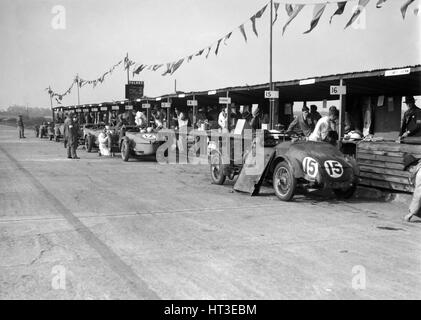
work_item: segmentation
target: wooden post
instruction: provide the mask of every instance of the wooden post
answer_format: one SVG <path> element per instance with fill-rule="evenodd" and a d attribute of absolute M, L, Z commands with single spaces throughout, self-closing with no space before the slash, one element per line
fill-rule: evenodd
<path fill-rule="evenodd" d="M 273 91 L 272 74 L 272 60 L 273 54 L 272 56 L 273 46 L 272 44 L 273 40 L 273 36 L 272 38 L 273 32 L 272 22 L 273 20 L 273 0 L 271 0 L 270 3 L 270 22 L 269 20 L 270 26 L 270 39 L 269 60 L 269 84 L 270 82 L 269 89 L 271 91 Z M 275 123 L 275 112 L 274 107 L 275 109 L 274 99 L 272 98 L 268 101 L 270 102 L 269 109 L 269 128 L 271 131 L 274 127 Z"/>
<path fill-rule="evenodd" d="M 167 129 L 170 129 L 171 125 L 170 124 L 172 120 L 170 117 L 170 109 L 172 108 L 166 108 L 167 110 Z M 167 98 L 167 102 L 170 102 L 169 98 Z"/>
<path fill-rule="evenodd" d="M 227 103 L 226 105 L 227 111 L 227 116 L 228 132 L 230 132 L 231 116 L 231 103 Z M 229 95 L 229 91 L 226 92 L 226 96 L 228 99 Z"/>
<path fill-rule="evenodd" d="M 197 107 L 199 106 L 193 105 L 193 117 L 192 122 L 193 120 L 192 127 L 194 128 L 197 121 Z M 193 95 L 193 102 L 195 99 L 195 95 Z"/>
<path fill-rule="evenodd" d="M 345 108 L 345 98 L 343 94 L 340 94 L 339 97 L 339 119 L 338 132 L 339 140 L 340 142 L 343 135 L 343 124 Z M 344 81 L 341 77 L 340 81 L 340 85 L 341 87 L 345 85 L 344 82 Z"/>

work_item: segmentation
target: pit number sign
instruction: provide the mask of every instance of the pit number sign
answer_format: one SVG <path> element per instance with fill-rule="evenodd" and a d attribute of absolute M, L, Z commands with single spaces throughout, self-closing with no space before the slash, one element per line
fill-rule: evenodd
<path fill-rule="evenodd" d="M 265 91 L 264 93 L 264 97 L 268 99 L 278 99 L 279 97 L 279 91 Z"/>
<path fill-rule="evenodd" d="M 229 97 L 220 97 L 219 100 L 219 104 L 230 104 L 231 102 L 231 98 Z"/>
<path fill-rule="evenodd" d="M 345 95 L 346 93 L 346 86 L 330 86 L 330 95 Z"/>
<path fill-rule="evenodd" d="M 187 100 L 187 106 L 198 106 L 198 101 L 196 100 Z"/>

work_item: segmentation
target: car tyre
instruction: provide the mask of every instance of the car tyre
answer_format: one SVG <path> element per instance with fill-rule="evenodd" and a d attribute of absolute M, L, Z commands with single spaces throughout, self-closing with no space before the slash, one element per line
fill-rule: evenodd
<path fill-rule="evenodd" d="M 350 199 L 354 194 L 356 190 L 357 186 L 357 185 L 355 182 L 352 186 L 347 189 L 333 189 L 334 192 L 336 196 L 340 199 Z"/>
<path fill-rule="evenodd" d="M 214 152 L 211 156 L 210 163 L 210 168 L 211 180 L 212 184 L 222 185 L 225 181 L 226 180 L 226 176 L 224 174 L 225 169 L 226 165 L 222 164 L 222 161 L 221 156 L 218 152 Z"/>
<path fill-rule="evenodd" d="M 130 149 L 129 142 L 126 140 L 124 140 L 121 145 L 121 154 L 122 160 L 127 162 L 129 160 L 130 154 Z"/>
<path fill-rule="evenodd" d="M 273 175 L 273 187 L 276 195 L 280 200 L 285 201 L 290 201 L 293 197 L 295 193 L 297 185 L 297 179 L 294 177 L 292 169 L 288 163 L 282 160 L 275 168 Z"/>

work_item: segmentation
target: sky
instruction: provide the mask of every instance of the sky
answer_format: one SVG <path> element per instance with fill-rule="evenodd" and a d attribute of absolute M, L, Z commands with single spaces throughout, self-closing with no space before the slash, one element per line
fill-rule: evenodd
<path fill-rule="evenodd" d="M 50 107 L 50 100 L 45 88 L 49 86 L 56 92 L 62 93 L 66 91 L 77 74 L 84 79 L 96 79 L 127 54 L 136 63 L 157 64 L 175 61 L 207 47 L 232 30 L 232 35 L 225 45 L 221 45 L 217 57 L 212 50 L 207 60 L 204 56 L 194 58 L 190 63 L 184 63 L 172 76 L 162 76 L 163 68 L 156 72 L 144 71 L 130 80 L 141 80 L 145 82 L 145 96 L 156 96 L 174 92 L 174 80 L 177 79 L 177 90 L 182 91 L 210 90 L 224 87 L 267 83 L 269 79 L 269 7 L 257 22 L 258 38 L 252 31 L 249 18 L 266 4 L 267 0 L 40 0 L 0 0 L 0 109 L 15 104 L 37 107 Z M 337 7 L 334 3 L 328 5 L 317 27 L 310 34 L 303 34 L 309 27 L 313 9 L 313 5 L 307 5 L 290 25 L 282 37 L 282 28 L 287 19 L 284 0 L 280 0 L 279 17 L 273 28 L 273 80 L 278 81 L 349 72 L 416 65 L 421 63 L 420 15 L 415 15 L 413 10 L 421 5 L 419 0 L 410 6 L 404 21 L 399 10 L 403 0 L 388 0 L 379 10 L 375 7 L 377 0 L 371 0 L 366 8 L 365 19 L 360 20 L 359 29 L 351 27 L 344 29 L 358 0 L 350 1 L 343 15 L 335 17 L 331 25 L 328 20 Z M 124 85 L 127 80 L 127 73 L 120 67 L 95 88 L 88 84 L 80 90 L 80 103 L 95 103 L 124 99 Z M 54 29 L 51 22 L 58 14 L 51 11 L 57 4 L 65 8 L 65 29 Z M 77 104 L 77 90 L 75 86 L 73 91 L 62 100 L 64 105 Z M 248 40 L 246 44 L 237 26 L 244 22 Z M 323 2 L 323 0 L 287 0 L 291 3 L 306 3 Z"/>

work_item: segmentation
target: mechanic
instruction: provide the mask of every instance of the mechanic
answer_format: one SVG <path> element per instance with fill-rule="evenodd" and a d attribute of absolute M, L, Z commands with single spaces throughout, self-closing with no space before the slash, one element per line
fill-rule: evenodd
<path fill-rule="evenodd" d="M 313 122 L 309 112 L 309 108 L 307 106 L 303 106 L 302 109 L 302 113 L 296 117 L 294 119 L 290 124 L 287 130 L 287 134 L 290 135 L 293 133 L 297 134 L 299 136 L 303 136 L 307 138 L 311 135 L 313 131 L 315 126 Z"/>
<path fill-rule="evenodd" d="M 69 113 L 64 123 L 64 125 L 65 147 L 67 144 L 67 157 L 71 159 L 79 159 L 79 158 L 76 153 L 76 150 L 78 142 L 78 130 L 77 126 L 74 122 L 73 120 L 72 113 Z"/>
<path fill-rule="evenodd" d="M 227 115 L 228 109 L 226 106 L 225 108 L 223 108 L 219 114 L 218 119 L 218 124 L 220 128 L 220 132 L 224 132 L 222 133 L 228 132 L 228 118 L 227 120 L 228 114 Z"/>
<path fill-rule="evenodd" d="M 421 136 L 421 111 L 415 104 L 415 100 L 413 96 L 406 96 L 404 103 L 408 106 L 408 110 L 404 113 L 399 139 L 412 136 Z"/>
<path fill-rule="evenodd" d="M 410 173 L 410 183 L 414 188 L 413 196 L 409 208 L 409 213 L 404 217 L 404 221 L 409 222 L 412 218 L 414 216 L 421 218 L 420 214 L 421 204 L 421 159 L 417 159 L 411 155 L 406 154 L 404 157 L 405 170 L 408 170 Z"/>
<path fill-rule="evenodd" d="M 319 119 L 315 127 L 313 133 L 309 137 L 309 141 L 328 142 L 334 142 L 334 140 L 338 138 L 337 126 L 336 122 L 338 121 L 339 115 L 339 110 L 334 106 L 329 107 L 329 114 Z"/>
<path fill-rule="evenodd" d="M 252 117 L 250 121 L 250 125 L 254 133 L 257 130 L 261 129 L 260 112 L 258 105 L 252 105 Z"/>
<path fill-rule="evenodd" d="M 313 122 L 314 126 L 322 116 L 321 115 L 317 110 L 317 106 L 315 105 L 310 105 L 310 117 Z"/>
<path fill-rule="evenodd" d="M 108 135 L 110 128 L 111 127 L 107 125 L 104 129 L 99 135 L 98 137 L 99 147 L 99 156 L 103 155 L 104 156 L 111 156 L 111 150 L 109 146 L 109 139 L 110 137 Z"/>
<path fill-rule="evenodd" d="M 147 120 L 145 114 L 141 111 L 137 111 L 135 118 L 135 122 L 138 127 L 143 128 L 147 126 Z"/>
<path fill-rule="evenodd" d="M 24 126 L 23 119 L 22 115 L 18 115 L 17 124 L 19 135 L 19 139 L 23 138 L 27 138 L 24 135 Z"/>

